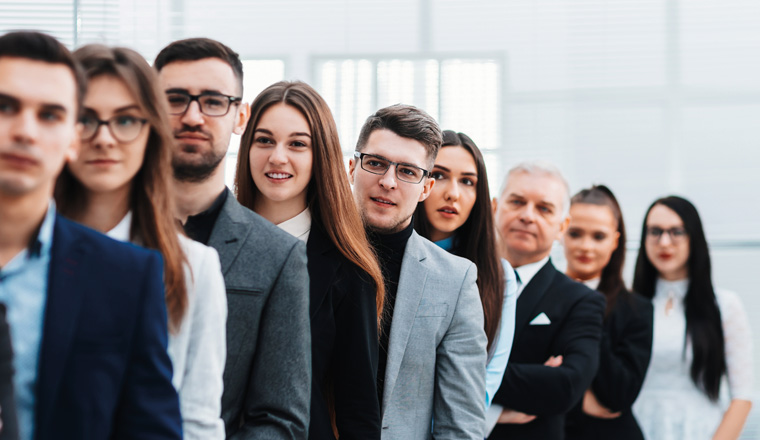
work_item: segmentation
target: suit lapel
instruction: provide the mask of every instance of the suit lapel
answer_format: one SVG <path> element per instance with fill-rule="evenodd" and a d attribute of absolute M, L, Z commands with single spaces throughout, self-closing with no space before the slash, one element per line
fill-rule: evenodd
<path fill-rule="evenodd" d="M 222 273 L 226 276 L 252 229 L 249 224 L 245 221 L 245 213 L 241 210 L 245 209 L 237 201 L 232 193 L 230 192 L 220 212 L 209 239 L 208 245 L 216 249 L 219 255 Z"/>
<path fill-rule="evenodd" d="M 516 316 L 515 335 L 514 339 L 517 340 L 520 333 L 529 323 L 535 317 L 536 309 L 543 298 L 556 273 L 556 271 L 550 259 L 536 274 L 530 281 L 518 298 L 517 303 Z"/>
<path fill-rule="evenodd" d="M 84 263 L 87 256 L 86 242 L 76 239 L 75 233 L 63 218 L 57 215 L 54 229 L 48 283 L 43 334 L 40 351 L 37 392 L 38 410 L 37 419 L 44 427 L 47 417 L 52 413 L 63 374 L 66 369 L 66 360 L 69 354 L 76 329 L 83 293 L 82 276 L 86 276 Z"/>
<path fill-rule="evenodd" d="M 424 262 L 427 256 L 418 233 L 413 232 L 407 244 L 402 263 L 396 300 L 392 320 L 383 397 L 383 406 L 382 411 L 383 415 L 392 394 L 404 356 L 407 344 L 417 311 L 419 305 L 423 296 L 427 272 Z"/>

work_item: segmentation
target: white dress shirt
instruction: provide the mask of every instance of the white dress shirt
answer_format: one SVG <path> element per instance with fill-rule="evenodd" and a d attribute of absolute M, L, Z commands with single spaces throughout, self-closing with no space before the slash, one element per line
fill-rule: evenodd
<path fill-rule="evenodd" d="M 308 206 L 306 209 L 294 217 L 276 225 L 280 228 L 305 243 L 308 241 L 311 225 L 311 215 Z"/>
<path fill-rule="evenodd" d="M 550 257 L 547 254 L 547 256 L 536 262 L 523 265 L 515 268 L 518 278 L 518 283 L 517 298 L 518 298 L 526 286 L 543 266 L 547 263 Z"/>
<path fill-rule="evenodd" d="M 225 438 L 225 428 L 221 415 L 221 400 L 223 389 L 223 375 L 226 358 L 226 326 L 227 310 L 226 291 L 217 251 L 179 234 L 179 240 L 189 264 L 185 266 L 185 278 L 188 300 L 188 306 L 180 328 L 176 333 L 169 333 L 168 352 L 173 368 L 172 382 L 179 395 L 183 432 L 183 438 L 187 440 L 221 440 Z M 109 237 L 122 241 L 130 241 L 132 215 L 131 210 L 118 225 L 106 233 Z"/>

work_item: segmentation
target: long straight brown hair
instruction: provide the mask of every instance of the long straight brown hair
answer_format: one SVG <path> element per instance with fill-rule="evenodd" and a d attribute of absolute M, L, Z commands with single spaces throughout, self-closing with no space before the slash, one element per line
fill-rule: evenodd
<path fill-rule="evenodd" d="M 382 315 L 385 289 L 383 278 L 376 256 L 368 241 L 365 230 L 351 192 L 343 160 L 337 128 L 328 106 L 321 96 L 308 84 L 298 81 L 281 81 L 270 86 L 260 93 L 252 103 L 251 116 L 241 140 L 234 186 L 238 200 L 244 206 L 253 209 L 258 192 L 251 176 L 249 152 L 254 139 L 255 130 L 263 113 L 274 104 L 283 103 L 296 109 L 306 118 L 311 132 L 313 157 L 312 176 L 307 188 L 307 204 L 314 218 L 319 221 L 338 250 L 351 262 L 367 273 L 372 279 L 376 287 L 376 305 L 379 325 Z"/>
<path fill-rule="evenodd" d="M 474 262 L 478 271 L 477 282 L 484 314 L 485 323 L 484 327 L 488 340 L 489 351 L 499 332 L 504 298 L 505 278 L 498 254 L 497 242 L 491 205 L 485 161 L 480 151 L 473 141 L 465 133 L 458 133 L 451 130 L 444 130 L 442 148 L 458 146 L 463 148 L 471 154 L 475 162 L 477 175 L 476 200 L 469 217 L 461 227 L 457 229 L 451 253 Z M 420 235 L 426 238 L 431 236 L 431 226 L 426 214 L 423 201 L 418 204 L 414 217 L 415 228 Z"/>
<path fill-rule="evenodd" d="M 156 73 L 137 52 L 126 48 L 110 48 L 106 46 L 93 44 L 84 46 L 74 52 L 74 56 L 83 66 L 88 80 L 105 75 L 121 80 L 134 97 L 148 122 L 150 131 L 142 166 L 132 180 L 130 196 L 130 208 L 134 214 L 130 234 L 131 239 L 139 238 L 144 246 L 159 251 L 163 257 L 164 269 L 165 295 L 169 320 L 169 328 L 172 333 L 178 331 L 188 306 L 188 300 L 183 269 L 187 259 L 180 245 L 178 234 L 182 232 L 174 216 L 171 152 L 173 142 L 165 97 L 159 87 Z M 78 219 L 84 211 L 86 202 L 86 190 L 66 166 L 58 179 L 55 191 L 55 199 L 60 212 L 67 217 Z"/>

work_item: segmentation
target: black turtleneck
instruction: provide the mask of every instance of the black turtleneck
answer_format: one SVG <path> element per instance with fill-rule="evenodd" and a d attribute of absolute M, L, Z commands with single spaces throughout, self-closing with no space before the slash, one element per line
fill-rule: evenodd
<path fill-rule="evenodd" d="M 368 233 L 369 239 L 377 254 L 385 282 L 385 299 L 379 346 L 379 357 L 377 383 L 378 397 L 382 408 L 382 401 L 390 333 L 400 275 L 402 262 L 407 243 L 413 231 L 413 221 L 408 227 L 396 233 L 384 234 L 373 232 Z"/>

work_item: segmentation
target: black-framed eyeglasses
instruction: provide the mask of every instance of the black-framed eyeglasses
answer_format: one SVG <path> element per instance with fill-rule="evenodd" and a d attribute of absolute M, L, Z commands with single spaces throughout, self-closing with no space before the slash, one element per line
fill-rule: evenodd
<path fill-rule="evenodd" d="M 128 115 L 117 115 L 103 121 L 93 114 L 86 114 L 79 119 L 83 127 L 81 134 L 81 139 L 85 141 L 90 141 L 95 138 L 101 125 L 106 125 L 114 139 L 120 142 L 130 142 L 134 140 L 139 136 L 143 126 L 147 123 L 147 119 L 137 117 Z"/>
<path fill-rule="evenodd" d="M 429 171 L 414 165 L 410 164 L 394 162 L 380 156 L 355 151 L 353 156 L 359 160 L 362 169 L 373 174 L 384 175 L 393 164 L 396 169 L 396 177 L 400 180 L 408 183 L 419 184 L 423 178 L 429 175 Z"/>
<path fill-rule="evenodd" d="M 687 238 L 688 234 L 684 227 L 676 227 L 665 229 L 658 227 L 647 227 L 646 232 L 647 239 L 651 241 L 656 243 L 660 241 L 663 235 L 667 234 L 672 242 L 681 242 Z"/>
<path fill-rule="evenodd" d="M 241 102 L 242 98 L 211 92 L 205 92 L 197 95 L 193 95 L 183 92 L 174 91 L 166 93 L 169 106 L 169 113 L 173 115 L 183 115 L 187 110 L 191 102 L 198 101 L 200 112 L 208 116 L 217 117 L 227 115 L 232 104 Z"/>

